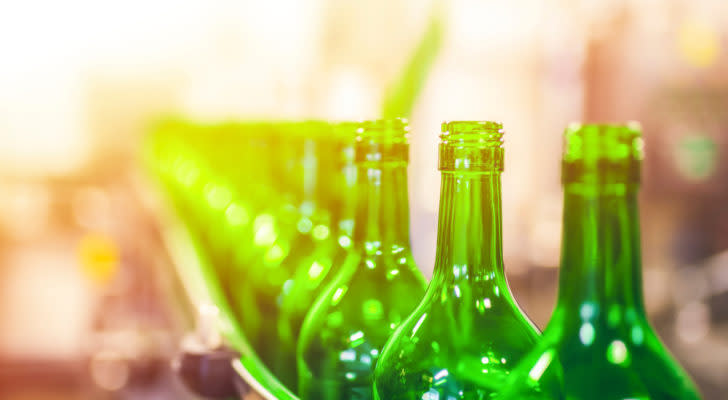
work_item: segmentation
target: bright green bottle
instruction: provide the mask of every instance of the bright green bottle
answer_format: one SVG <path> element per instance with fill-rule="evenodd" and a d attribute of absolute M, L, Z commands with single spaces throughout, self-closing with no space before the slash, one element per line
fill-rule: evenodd
<path fill-rule="evenodd" d="M 503 170 L 502 124 L 494 122 L 456 121 L 442 124 L 439 168 L 442 173 L 437 253 L 433 277 L 424 298 L 417 308 L 397 330 L 384 348 L 375 372 L 374 398 L 384 400 L 459 399 L 487 399 L 503 385 L 510 370 L 536 344 L 538 332 L 518 307 L 509 290 L 503 268 L 500 174 Z"/>
<path fill-rule="evenodd" d="M 637 200 L 643 145 L 639 125 L 573 125 L 566 129 L 562 176 L 564 188 L 564 203 L 561 270 L 557 305 L 540 343 L 511 374 L 508 387 L 499 398 L 505 400 L 558 399 L 579 400 L 649 399 L 654 400 L 696 400 L 700 398 L 689 378 L 667 352 L 647 320 L 642 297 L 639 220 Z"/>
<path fill-rule="evenodd" d="M 332 282 L 318 299 L 304 321 L 297 349 L 297 358 L 299 374 L 299 394 L 303 399 L 328 400 L 371 399 L 373 371 L 382 348 L 391 334 L 415 307 L 424 292 L 425 280 L 413 261 L 410 245 L 407 175 L 408 146 L 406 121 L 397 119 L 366 122 L 361 126 L 356 145 L 357 181 L 357 208 L 354 229 L 354 249 Z"/>
<path fill-rule="evenodd" d="M 356 170 L 354 163 L 354 143 L 359 123 L 348 122 L 335 124 L 330 138 L 321 138 L 319 145 L 326 150 L 318 155 L 326 159 L 318 161 L 320 173 L 318 178 L 327 180 L 319 183 L 319 206 L 327 208 L 331 215 L 331 226 L 321 226 L 313 235 L 326 236 L 327 245 L 321 245 L 308 256 L 301 259 L 294 272 L 294 276 L 280 296 L 281 314 L 278 323 L 278 336 L 280 352 L 287 358 L 285 364 L 295 369 L 295 349 L 302 324 L 315 299 L 323 292 L 323 288 L 329 284 L 337 271 L 333 266 L 341 266 L 351 250 L 355 208 Z M 332 232 L 327 231 L 332 227 Z"/>

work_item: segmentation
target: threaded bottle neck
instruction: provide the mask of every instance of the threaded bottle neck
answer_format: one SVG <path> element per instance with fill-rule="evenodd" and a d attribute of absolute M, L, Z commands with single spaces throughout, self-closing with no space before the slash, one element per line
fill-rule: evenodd
<path fill-rule="evenodd" d="M 445 172 L 470 172 L 493 173 L 502 172 L 504 167 L 503 128 L 501 123 L 490 121 L 452 121 L 443 123 L 441 127 L 441 142 L 439 148 L 439 170 Z"/>
<path fill-rule="evenodd" d="M 644 145 L 639 124 L 634 122 L 623 124 L 572 124 L 566 129 L 564 137 L 564 153 L 562 163 L 562 183 L 566 186 L 577 184 L 581 186 L 603 186 L 616 184 L 633 188 L 639 184 L 641 163 L 644 155 Z"/>
<path fill-rule="evenodd" d="M 356 206 L 357 210 L 354 228 L 354 241 L 356 245 L 369 248 L 373 246 L 397 246 L 409 248 L 409 208 L 407 184 L 408 137 L 409 129 L 405 120 L 400 119 L 363 122 L 358 130 L 355 152 L 357 171 Z"/>
<path fill-rule="evenodd" d="M 407 163 L 408 159 L 409 143 L 409 127 L 406 119 L 397 118 L 362 122 L 357 132 L 355 154 L 355 161 L 358 163 L 375 163 L 392 162 Z"/>

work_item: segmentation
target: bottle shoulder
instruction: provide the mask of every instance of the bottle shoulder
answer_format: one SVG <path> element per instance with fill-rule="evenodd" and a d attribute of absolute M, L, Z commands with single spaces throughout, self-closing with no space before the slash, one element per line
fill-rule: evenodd
<path fill-rule="evenodd" d="M 409 313 L 415 306 L 424 293 L 424 279 L 419 271 L 410 267 L 400 269 L 397 273 L 391 274 L 392 270 L 384 271 L 380 264 L 370 268 L 374 261 L 354 252 L 349 252 L 341 265 L 332 267 L 338 270 L 310 313 L 310 320 L 322 323 L 330 318 L 332 314 L 338 315 L 342 313 L 343 322 L 348 322 L 354 326 L 357 322 L 380 321 L 398 319 L 398 324 L 405 316 L 395 317 L 405 310 Z M 381 269 L 373 272 L 372 269 Z"/>
<path fill-rule="evenodd" d="M 438 291 L 428 290 L 428 294 L 417 308 L 395 332 L 386 345 L 377 366 L 375 378 L 378 390 L 387 398 L 397 398 L 395 394 L 417 389 L 418 398 L 434 390 L 440 397 L 455 396 L 460 397 L 459 393 L 486 395 L 494 392 L 504 381 L 509 372 L 528 351 L 532 349 L 538 339 L 538 331 L 519 313 L 515 313 L 507 304 L 499 304 L 497 308 L 487 308 L 474 299 L 455 298 L 454 302 Z"/>
<path fill-rule="evenodd" d="M 615 398 L 697 400 L 699 396 L 691 380 L 668 352 L 647 322 L 642 319 L 609 327 L 584 321 L 575 329 L 569 324 L 550 324 L 545 330 L 541 341 L 523 360 L 511 374 L 507 388 L 499 400 L 522 399 L 611 399 Z"/>
<path fill-rule="evenodd" d="M 352 252 L 323 293 L 316 301 L 312 309 L 306 317 L 298 345 L 304 349 L 322 348 L 329 352 L 339 352 L 355 348 L 367 352 L 374 350 L 377 355 L 393 331 L 411 312 L 424 294 L 424 283 L 413 274 L 406 273 L 396 274 L 390 279 L 361 271 L 367 268 L 365 259 L 359 254 Z"/>

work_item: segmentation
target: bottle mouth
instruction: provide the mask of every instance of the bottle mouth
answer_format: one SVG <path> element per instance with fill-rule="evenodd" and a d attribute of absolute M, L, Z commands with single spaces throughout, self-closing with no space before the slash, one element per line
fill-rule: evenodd
<path fill-rule="evenodd" d="M 439 150 L 439 170 L 446 171 L 493 172 L 502 172 L 504 168 L 504 159 L 503 138 L 504 132 L 502 123 L 493 121 L 447 121 L 442 123 Z"/>
<path fill-rule="evenodd" d="M 441 124 L 441 133 L 440 137 L 443 142 L 448 141 L 453 141 L 468 142 L 473 141 L 484 144 L 491 144 L 499 147 L 503 142 L 502 137 L 504 132 L 502 123 L 494 121 L 446 121 Z"/>
<path fill-rule="evenodd" d="M 361 122 L 357 131 L 355 149 L 355 161 L 358 163 L 369 162 L 408 162 L 409 138 L 409 129 L 408 120 L 401 118 L 395 119 L 386 119 L 367 121 Z"/>
<path fill-rule="evenodd" d="M 562 183 L 640 183 L 640 165 L 644 155 L 644 142 L 642 138 L 640 123 L 635 122 L 625 123 L 572 123 L 566 129 L 564 135 L 564 150 L 562 162 Z"/>

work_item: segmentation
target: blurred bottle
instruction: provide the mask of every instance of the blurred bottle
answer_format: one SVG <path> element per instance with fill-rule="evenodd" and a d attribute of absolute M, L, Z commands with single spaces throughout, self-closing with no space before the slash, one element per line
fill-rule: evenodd
<path fill-rule="evenodd" d="M 411 400 L 427 398 L 456 399 L 488 398 L 502 387 L 510 370 L 536 344 L 538 332 L 518 307 L 509 290 L 504 272 L 502 253 L 501 198 L 500 175 L 503 170 L 502 124 L 493 122 L 456 121 L 442 124 L 439 168 L 442 172 L 437 258 L 433 278 L 421 303 L 388 341 L 377 364 L 374 385 L 374 399 Z"/>
<path fill-rule="evenodd" d="M 279 192 L 286 199 L 282 205 L 275 205 L 265 215 L 265 219 L 259 217 L 253 241 L 261 250 L 243 261 L 244 279 L 236 280 L 240 284 L 229 289 L 246 332 L 250 332 L 253 346 L 264 361 L 284 384 L 290 387 L 296 387 L 295 358 L 294 347 L 286 348 L 279 343 L 278 324 L 284 299 L 293 287 L 295 271 L 302 265 L 308 264 L 307 268 L 328 270 L 337 245 L 333 233 L 332 219 L 329 208 L 330 197 L 328 191 L 336 173 L 337 158 L 333 156 L 337 142 L 332 139 L 331 126 L 325 122 L 309 121 L 292 126 L 280 147 L 285 158 L 276 161 L 284 164 L 279 182 L 284 183 Z M 276 204 L 276 199 L 271 199 L 271 204 Z"/>
<path fill-rule="evenodd" d="M 316 301 L 304 321 L 297 349 L 297 359 L 299 371 L 299 395 L 304 399 L 372 399 L 372 381 L 374 367 L 384 344 L 394 330 L 414 308 L 424 292 L 425 280 L 414 263 L 410 246 L 407 177 L 408 144 L 407 139 L 408 126 L 404 120 L 394 119 L 369 122 L 364 123 L 357 138 L 355 154 L 357 169 L 357 208 L 354 229 L 354 250 L 341 266 L 333 281 Z"/>
<path fill-rule="evenodd" d="M 318 225 L 312 235 L 326 241 L 326 245 L 320 245 L 309 255 L 304 256 L 297 265 L 292 280 L 286 284 L 280 296 L 281 314 L 278 323 L 278 341 L 276 364 L 280 369 L 286 369 L 296 378 L 295 348 L 303 320 L 313 303 L 333 277 L 346 258 L 351 249 L 355 210 L 356 168 L 354 164 L 354 142 L 359 123 L 347 122 L 334 125 L 331 137 L 322 137 L 317 144 L 321 150 L 317 152 L 317 157 L 322 157 L 317 162 L 319 179 L 327 179 L 317 185 L 321 192 L 318 196 L 321 202 L 319 206 L 327 208 L 331 214 L 331 226 Z"/>
<path fill-rule="evenodd" d="M 699 395 L 688 377 L 663 347 L 647 320 L 642 295 L 639 221 L 637 199 L 643 144 L 639 127 L 631 125 L 573 125 L 566 129 L 562 176 L 565 194 L 561 271 L 557 306 L 538 346 L 511 372 L 507 388 L 499 398 L 504 400 L 555 399 L 699 399 Z"/>
<path fill-rule="evenodd" d="M 241 282 L 247 281 L 250 270 L 244 260 L 268 242 L 255 242 L 256 234 L 260 234 L 260 220 L 270 220 L 268 211 L 280 209 L 292 196 L 279 192 L 287 187 L 285 183 L 278 183 L 277 178 L 289 176 L 286 166 L 276 164 L 277 159 L 271 149 L 276 149 L 280 142 L 278 133 L 288 123 L 230 123 L 210 125 L 174 121 L 159 125 L 149 137 L 145 155 L 188 231 L 192 251 L 185 256 L 198 258 L 188 264 L 201 269 L 192 275 L 202 280 L 202 297 L 219 309 L 221 320 L 218 326 L 227 341 L 236 351 L 236 356 L 226 350 L 203 349 L 202 360 L 209 356 L 226 373 L 230 372 L 224 361 L 232 356 L 241 357 L 236 360 L 238 372 L 250 382 L 256 382 L 256 391 L 282 399 L 293 398 L 292 394 L 275 379 L 254 353 L 247 337 L 240 328 L 240 317 L 232 310 L 230 293 L 237 293 Z M 193 372 L 208 376 L 214 370 L 192 362 Z M 205 378 L 205 382 L 197 382 L 208 388 L 215 387 L 215 383 Z M 184 272 L 188 265 L 185 260 L 176 267 Z M 266 231 L 265 235 L 275 237 L 276 231 Z"/>

